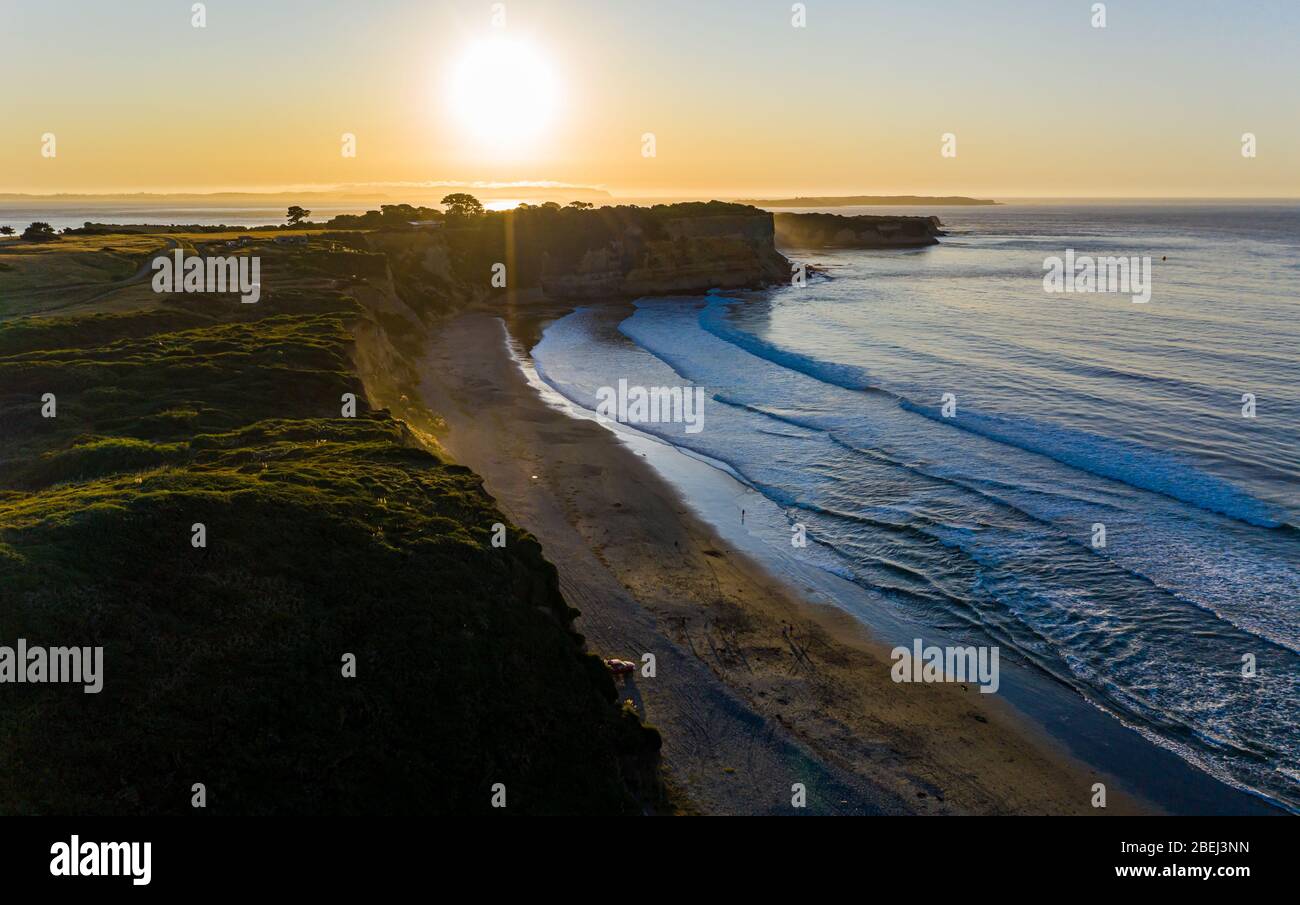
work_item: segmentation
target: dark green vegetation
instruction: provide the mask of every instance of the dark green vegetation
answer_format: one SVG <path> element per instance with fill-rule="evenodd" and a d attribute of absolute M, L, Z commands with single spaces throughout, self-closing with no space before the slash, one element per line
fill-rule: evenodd
<path fill-rule="evenodd" d="M 207 813 L 456 813 L 489 811 L 492 783 L 505 783 L 510 813 L 636 812 L 656 800 L 658 735 L 619 707 L 614 683 L 598 659 L 584 652 L 552 568 L 533 539 L 510 526 L 505 549 L 490 546 L 492 525 L 505 521 L 472 473 L 419 446 L 404 422 L 368 408 L 352 359 L 356 323 L 376 321 L 356 302 L 378 256 L 266 251 L 262 302 L 241 306 L 233 296 L 172 296 L 156 309 L 68 318 L 28 318 L 0 323 L 0 644 L 104 646 L 104 687 L 96 696 L 75 685 L 0 685 L 0 813 L 191 813 L 192 784 L 207 786 Z M 358 417 L 339 417 L 344 392 L 358 395 Z M 41 418 L 41 396 L 57 397 L 57 418 Z M 343 654 L 356 654 L 357 678 L 341 676 Z M 206 525 L 207 548 L 191 545 L 194 523 Z"/>
<path fill-rule="evenodd" d="M 371 210 L 359 215 L 344 214 L 336 216 L 328 222 L 329 227 L 345 228 L 388 229 L 411 229 L 413 223 L 424 221 L 438 222 L 444 220 L 444 214 L 437 209 L 425 207 L 417 207 L 407 204 L 382 205 L 379 210 Z"/>
<path fill-rule="evenodd" d="M 55 239 L 56 235 L 54 229 L 47 223 L 38 221 L 30 224 L 24 231 L 21 236 L 24 241 L 35 242 L 51 241 Z"/>

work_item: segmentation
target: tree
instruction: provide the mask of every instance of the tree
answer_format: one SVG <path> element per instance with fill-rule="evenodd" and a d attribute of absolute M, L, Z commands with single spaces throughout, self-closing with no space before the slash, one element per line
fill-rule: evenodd
<path fill-rule="evenodd" d="M 38 221 L 30 224 L 22 235 L 22 239 L 30 241 L 49 241 L 56 238 L 55 232 L 51 225 L 45 222 Z"/>
<path fill-rule="evenodd" d="M 583 210 L 590 209 L 594 207 L 593 203 L 577 200 L 575 200 L 570 202 L 566 207 L 570 209 Z"/>
<path fill-rule="evenodd" d="M 446 212 L 449 216 L 460 217 L 471 217 L 481 215 L 484 211 L 483 205 L 474 196 L 464 193 L 453 193 L 444 197 L 440 203 L 446 207 Z"/>
<path fill-rule="evenodd" d="M 8 226 L 0 227 L 0 235 L 13 235 L 15 231 L 12 227 Z"/>
<path fill-rule="evenodd" d="M 296 205 L 288 207 L 287 214 L 288 225 L 292 226 L 296 226 L 304 220 L 310 215 L 311 211 Z"/>

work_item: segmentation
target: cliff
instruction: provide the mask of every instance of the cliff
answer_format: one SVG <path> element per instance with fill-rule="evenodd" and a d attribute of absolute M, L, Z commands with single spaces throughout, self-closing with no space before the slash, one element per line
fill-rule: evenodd
<path fill-rule="evenodd" d="M 775 218 L 775 239 L 778 246 L 790 248 L 894 248 L 919 247 L 938 244 L 938 237 L 943 234 L 939 217 L 885 216 L 867 215 L 853 216 L 819 213 L 776 213 Z"/>
<path fill-rule="evenodd" d="M 697 294 L 713 288 L 757 287 L 789 279 L 789 262 L 776 249 L 772 214 L 747 206 L 713 202 L 706 204 L 607 207 L 593 210 L 529 208 L 487 214 L 457 223 L 450 220 L 446 228 L 366 234 L 369 248 L 388 255 L 399 294 L 409 298 L 433 299 L 448 304 L 457 296 L 502 290 L 491 282 L 496 265 L 505 264 L 506 288 L 516 291 L 534 290 L 551 299 L 615 298 L 659 294 Z"/>
<path fill-rule="evenodd" d="M 776 250 L 771 216 L 757 213 L 663 220 L 663 236 L 648 237 L 640 227 L 630 226 L 620 236 L 585 252 L 577 263 L 547 256 L 539 282 L 544 294 L 552 298 L 592 298 L 704 292 L 714 288 L 756 288 L 789 278 L 789 262 Z"/>
<path fill-rule="evenodd" d="M 508 522 L 473 472 L 450 461 L 422 433 L 432 414 L 414 411 L 405 391 L 425 327 L 397 295 L 384 255 L 347 250 L 335 239 L 318 238 L 297 249 L 260 244 L 265 293 L 255 306 L 231 296 L 162 295 L 120 313 L 11 319 L 0 323 L 0 612 L 6 643 L 93 645 L 104 649 L 101 691 L 9 684 L 1 714 L 0 813 L 190 814 L 191 783 L 206 784 L 209 814 L 491 814 L 491 783 L 506 784 L 511 813 L 639 813 L 659 800 L 658 735 L 623 707 L 609 673 L 572 627 L 575 616 L 536 540 Z M 410 241 L 412 260 L 436 272 L 436 248 Z M 57 395 L 57 417 L 42 419 L 36 399 Z M 340 406 L 349 392 L 358 398 L 352 418 Z"/>

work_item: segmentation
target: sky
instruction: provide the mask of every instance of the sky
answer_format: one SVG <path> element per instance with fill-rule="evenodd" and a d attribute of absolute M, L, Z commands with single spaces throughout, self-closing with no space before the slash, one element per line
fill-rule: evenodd
<path fill-rule="evenodd" d="M 954 194 L 988 197 L 1300 197 L 1300 3 L 1295 0 L 1109 0 L 1105 28 L 1094 28 L 1094 0 L 805 0 L 806 27 L 793 26 L 793 4 L 784 0 L 506 0 L 504 25 L 494 3 L 407 0 L 207 0 L 205 27 L 194 27 L 193 0 L 0 0 L 0 192 L 208 191 L 435 181 L 552 181 L 602 187 L 621 196 L 767 197 L 797 194 Z M 1242 157 L 1242 134 L 1255 135 L 1256 157 Z M 355 136 L 355 157 L 342 154 L 344 133 Z M 943 155 L 944 135 L 955 136 L 955 156 Z M 646 133 L 654 134 L 654 156 L 646 155 Z"/>

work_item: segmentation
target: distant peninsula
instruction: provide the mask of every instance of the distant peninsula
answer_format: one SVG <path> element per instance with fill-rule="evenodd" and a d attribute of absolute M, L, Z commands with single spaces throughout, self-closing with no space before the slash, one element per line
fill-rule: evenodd
<path fill-rule="evenodd" d="M 749 204 L 759 207 L 822 207 L 922 205 L 969 206 L 996 205 L 996 201 L 957 196 L 944 196 L 940 197 L 907 195 L 895 196 L 876 196 L 858 195 L 856 196 L 828 196 L 800 197 L 781 199 L 740 199 L 739 203 Z"/>

